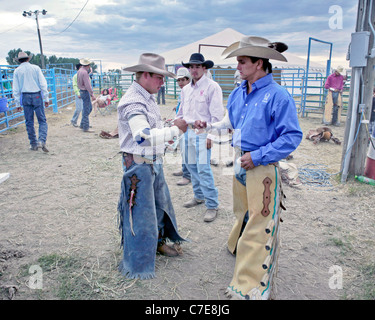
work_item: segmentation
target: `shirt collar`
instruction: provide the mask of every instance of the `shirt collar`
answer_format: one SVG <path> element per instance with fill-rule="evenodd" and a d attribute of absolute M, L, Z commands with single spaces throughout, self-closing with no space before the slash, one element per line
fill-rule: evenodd
<path fill-rule="evenodd" d="M 254 82 L 252 85 L 252 92 L 256 90 L 260 89 L 270 84 L 273 80 L 272 72 Z M 244 81 L 243 81 L 241 85 L 243 90 L 246 91 L 247 91 L 247 89 L 248 81 L 246 80 Z"/>
<path fill-rule="evenodd" d="M 31 62 L 27 61 L 22 63 L 18 66 L 20 67 L 21 66 L 26 66 L 31 64 L 29 63 Z"/>
<path fill-rule="evenodd" d="M 138 92 L 144 96 L 146 100 L 152 99 L 153 101 L 154 97 L 154 96 L 145 89 L 138 83 L 135 81 L 134 80 L 133 84 Z"/>
<path fill-rule="evenodd" d="M 199 87 L 204 83 L 207 78 L 204 73 L 201 78 L 196 82 L 195 83 L 194 85 L 192 80 L 190 84 L 191 86 L 192 87 Z"/>

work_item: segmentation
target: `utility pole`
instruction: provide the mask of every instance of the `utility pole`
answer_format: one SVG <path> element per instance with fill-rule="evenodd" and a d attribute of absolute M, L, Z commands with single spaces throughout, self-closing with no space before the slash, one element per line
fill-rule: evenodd
<path fill-rule="evenodd" d="M 370 120 L 375 73 L 374 67 L 375 57 L 375 44 L 374 40 L 375 32 L 374 26 L 375 16 L 375 0 L 359 0 L 358 7 L 356 29 L 352 36 L 350 47 L 350 65 L 352 68 L 352 72 L 349 101 L 342 156 L 342 171 L 341 182 L 346 182 L 348 176 L 363 175 L 365 168 L 366 156 L 368 145 L 368 134 L 366 126 Z"/>
<path fill-rule="evenodd" d="M 43 52 L 42 45 L 41 37 L 40 32 L 38 16 L 41 12 L 44 16 L 47 12 L 47 11 L 43 9 L 42 11 L 37 10 L 33 12 L 31 11 L 27 11 L 29 12 L 24 11 L 22 15 L 25 17 L 30 16 L 33 14 L 35 15 L 36 22 L 37 26 L 37 30 L 39 42 L 41 57 L 42 69 L 45 69 L 45 64 Z"/>

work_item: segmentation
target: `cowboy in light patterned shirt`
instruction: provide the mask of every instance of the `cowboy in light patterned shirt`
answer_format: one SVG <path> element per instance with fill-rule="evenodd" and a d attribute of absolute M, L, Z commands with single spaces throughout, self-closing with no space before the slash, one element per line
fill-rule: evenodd
<path fill-rule="evenodd" d="M 178 256 L 182 251 L 178 243 L 185 240 L 178 234 L 176 219 L 167 184 L 164 177 L 162 159 L 164 152 L 165 142 L 171 140 L 187 130 L 187 123 L 182 119 L 176 119 L 172 127 L 164 128 L 159 108 L 155 101 L 153 94 L 157 93 L 164 81 L 164 76 L 175 77 L 172 73 L 166 71 L 164 58 L 151 52 L 140 55 L 139 64 L 125 69 L 136 73 L 136 79 L 119 102 L 118 109 L 118 123 L 120 148 L 122 152 L 123 166 L 124 173 L 121 188 L 121 193 L 118 206 L 122 244 L 124 248 L 123 259 L 119 267 L 120 271 L 128 278 L 148 279 L 155 277 L 155 252 L 169 256 Z M 166 244 L 167 238 L 175 243 L 173 247 Z"/>

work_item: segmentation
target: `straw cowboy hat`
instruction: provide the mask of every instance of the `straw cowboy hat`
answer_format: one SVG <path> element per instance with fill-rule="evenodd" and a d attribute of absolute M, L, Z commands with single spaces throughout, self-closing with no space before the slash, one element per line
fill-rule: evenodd
<path fill-rule="evenodd" d="M 189 79 L 191 79 L 191 75 L 188 69 L 184 67 L 180 67 L 177 72 L 177 73 L 176 79 L 178 79 L 186 77 Z"/>
<path fill-rule="evenodd" d="M 280 54 L 289 48 L 287 45 L 281 42 L 274 42 L 272 43 L 267 39 L 261 37 L 251 36 L 245 36 L 239 41 L 232 44 L 225 49 L 222 54 L 222 58 L 228 58 L 238 56 L 248 56 L 283 61 L 287 61 L 284 55 Z"/>
<path fill-rule="evenodd" d="M 166 70 L 165 65 L 165 58 L 157 54 L 151 53 L 143 53 L 139 58 L 138 64 L 130 67 L 129 67 L 122 69 L 126 71 L 137 72 L 149 72 L 158 74 L 169 77 L 176 78 L 176 75 Z"/>
<path fill-rule="evenodd" d="M 80 63 L 82 66 L 86 66 L 91 64 L 93 62 L 86 58 L 82 58 L 84 59 L 80 59 Z"/>
<path fill-rule="evenodd" d="M 30 58 L 28 59 L 31 60 L 33 56 L 33 54 L 28 55 L 24 52 L 22 51 L 20 52 L 19 52 L 17 57 L 13 59 L 15 60 L 13 61 L 19 62 L 20 59 Z"/>
<path fill-rule="evenodd" d="M 338 66 L 336 69 L 337 72 L 341 74 L 343 73 L 344 69 L 342 66 Z"/>
<path fill-rule="evenodd" d="M 187 68 L 189 68 L 191 64 L 200 64 L 208 69 L 213 67 L 214 66 L 214 62 L 210 60 L 205 60 L 203 55 L 200 53 L 193 53 L 190 58 L 190 61 L 186 63 L 182 62 L 182 65 Z"/>

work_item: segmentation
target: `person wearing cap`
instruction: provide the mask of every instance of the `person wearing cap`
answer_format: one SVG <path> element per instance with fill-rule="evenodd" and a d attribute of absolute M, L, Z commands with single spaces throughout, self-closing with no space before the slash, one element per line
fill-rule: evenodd
<path fill-rule="evenodd" d="M 339 125 L 339 116 L 341 115 L 342 99 L 342 95 L 344 83 L 344 78 L 343 73 L 344 69 L 342 66 L 338 66 L 332 74 L 327 77 L 324 87 L 328 90 L 328 93 L 325 106 L 325 110 L 323 122 L 325 124 Z M 332 108 L 328 107 L 332 105 Z"/>
<path fill-rule="evenodd" d="M 205 60 L 203 55 L 199 53 L 193 53 L 187 63 L 182 62 L 183 66 L 189 69 L 192 79 L 191 83 L 185 86 L 181 92 L 181 104 L 176 117 L 182 118 L 192 125 L 197 120 L 203 120 L 209 122 L 216 122 L 221 120 L 224 116 L 223 97 L 221 88 L 218 83 L 208 78 L 205 74 L 205 70 L 212 68 L 214 64 L 211 60 Z M 183 159 L 191 175 L 191 179 L 194 195 L 193 199 L 183 204 L 184 207 L 189 208 L 205 203 L 206 209 L 203 220 L 208 223 L 215 220 L 217 216 L 219 204 L 218 197 L 218 191 L 215 185 L 213 174 L 210 163 L 211 157 L 212 137 L 206 134 L 196 134 L 194 128 L 190 128 L 185 134 L 185 136 L 182 140 L 182 149 Z"/>
<path fill-rule="evenodd" d="M 77 71 L 77 85 L 80 91 L 80 95 L 82 99 L 83 103 L 82 115 L 81 119 L 80 128 L 85 132 L 95 132 L 91 130 L 90 131 L 89 116 L 92 110 L 92 106 L 91 99 L 95 101 L 95 98 L 91 84 L 89 73 L 91 69 L 90 65 L 92 62 L 87 59 L 81 59 L 79 63 L 83 66 Z"/>
<path fill-rule="evenodd" d="M 78 88 L 77 81 L 77 73 L 73 76 L 72 80 L 73 86 L 73 90 L 75 94 L 75 104 L 76 108 L 71 120 L 71 124 L 75 127 L 79 126 L 77 124 L 78 118 L 83 108 L 83 103 L 82 99 L 80 95 L 80 89 Z M 82 66 L 79 62 L 76 66 L 77 72 Z"/>
<path fill-rule="evenodd" d="M 21 64 L 15 69 L 13 76 L 13 96 L 17 107 L 23 106 L 27 133 L 30 144 L 30 150 L 37 151 L 40 147 L 44 152 L 48 152 L 46 145 L 48 126 L 45 114 L 44 107 L 49 107 L 49 95 L 47 82 L 39 66 L 32 64 L 29 62 L 32 58 L 32 54 L 28 55 L 24 52 L 20 51 L 15 61 Z M 34 112 L 38 120 L 39 128 L 39 136 L 37 140 L 34 125 Z"/>
<path fill-rule="evenodd" d="M 176 79 L 177 82 L 181 90 L 185 86 L 190 83 L 191 77 L 190 73 L 188 69 L 184 67 L 180 67 L 177 72 Z M 190 173 L 187 168 L 183 160 L 182 162 L 182 169 L 177 171 L 177 172 L 172 173 L 173 175 L 178 176 L 182 176 L 182 177 L 177 183 L 177 185 L 181 186 L 189 184 L 191 181 L 191 177 Z M 178 113 L 181 102 L 181 93 L 178 98 L 178 102 L 177 107 L 173 109 Z"/>
<path fill-rule="evenodd" d="M 302 132 L 299 125 L 295 103 L 288 91 L 273 80 L 271 59 L 285 61 L 287 59 L 280 53 L 288 49 L 285 44 L 278 42 L 272 43 L 264 38 L 246 36 L 223 51 L 224 58 L 237 57 L 237 66 L 242 80 L 241 84 L 233 90 L 228 98 L 226 115 L 221 122 L 209 124 L 203 121 L 196 121 L 195 126 L 198 129 L 206 128 L 212 131 L 224 129 L 233 129 L 232 145 L 235 150 L 233 188 L 233 209 L 236 219 L 229 236 L 228 243 L 228 250 L 236 256 L 233 278 L 226 291 L 229 297 L 236 299 L 262 299 L 266 300 L 270 298 L 277 266 L 279 248 L 280 216 L 284 198 L 278 161 L 284 158 L 297 148 L 302 139 Z"/>
<path fill-rule="evenodd" d="M 140 56 L 138 64 L 124 69 L 131 72 L 135 72 L 135 80 L 121 99 L 118 105 L 118 123 L 119 141 L 124 171 L 118 208 L 123 250 L 123 258 L 119 267 L 120 271 L 128 278 L 136 278 L 147 279 L 155 277 L 155 252 L 172 257 L 182 253 L 179 243 L 184 240 L 179 234 L 175 214 L 167 184 L 164 177 L 162 156 L 164 156 L 165 142 L 179 136 L 187 130 L 187 123 L 182 119 L 175 119 L 172 127 L 164 127 L 159 108 L 154 97 L 164 82 L 166 76 L 175 78 L 174 74 L 166 70 L 164 57 L 153 53 L 145 53 Z M 174 242 L 173 246 L 166 245 L 167 240 Z"/>

